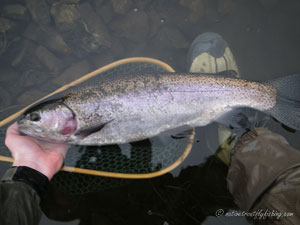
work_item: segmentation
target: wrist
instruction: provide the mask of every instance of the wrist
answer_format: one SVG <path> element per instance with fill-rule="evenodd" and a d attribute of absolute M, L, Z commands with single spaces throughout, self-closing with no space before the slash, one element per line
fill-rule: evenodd
<path fill-rule="evenodd" d="M 1 182 L 7 183 L 20 182 L 25 183 L 32 187 L 38 194 L 41 197 L 44 193 L 49 182 L 48 178 L 44 175 L 38 171 L 28 167 L 24 166 L 20 166 L 18 167 L 12 167 L 8 169 L 4 175 L 1 180 Z"/>
<path fill-rule="evenodd" d="M 27 167 L 37 171 L 47 177 L 48 180 L 51 180 L 54 175 L 57 171 L 53 171 L 45 165 L 42 165 L 41 163 L 33 161 L 15 160 L 14 161 L 11 167 Z"/>

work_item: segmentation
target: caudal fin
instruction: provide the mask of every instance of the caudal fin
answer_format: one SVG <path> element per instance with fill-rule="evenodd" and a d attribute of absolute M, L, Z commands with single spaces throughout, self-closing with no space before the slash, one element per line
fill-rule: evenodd
<path fill-rule="evenodd" d="M 300 74 L 295 74 L 284 77 L 278 78 L 269 82 L 267 82 L 277 89 L 276 105 L 268 112 L 279 121 L 287 126 L 296 130 L 300 130 Z"/>

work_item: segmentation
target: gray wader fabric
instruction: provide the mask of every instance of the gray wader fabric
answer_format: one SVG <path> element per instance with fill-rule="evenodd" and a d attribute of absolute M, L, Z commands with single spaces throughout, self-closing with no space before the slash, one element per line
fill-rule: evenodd
<path fill-rule="evenodd" d="M 229 191 L 232 194 L 236 204 L 244 211 L 249 213 L 247 219 L 254 224 L 300 224 L 300 152 L 289 145 L 285 138 L 280 135 L 271 132 L 263 128 L 259 128 L 245 134 L 238 142 L 232 157 L 227 178 Z"/>
<path fill-rule="evenodd" d="M 1 180 L 0 185 L 0 225 L 38 225 L 42 214 L 40 207 L 40 198 L 36 190 L 26 183 L 12 180 L 15 168 L 10 168 L 5 174 Z"/>

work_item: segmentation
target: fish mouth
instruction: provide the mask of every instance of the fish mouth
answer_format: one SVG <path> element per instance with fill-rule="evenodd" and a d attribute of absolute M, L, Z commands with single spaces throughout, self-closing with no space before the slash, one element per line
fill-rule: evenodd
<path fill-rule="evenodd" d="M 21 121 L 16 122 L 18 123 L 18 129 L 21 135 L 27 135 L 26 129 L 27 130 L 29 129 L 23 124 L 25 123 L 20 123 Z"/>
<path fill-rule="evenodd" d="M 17 120 L 18 125 L 18 129 L 20 133 L 20 134 L 25 135 L 29 135 L 27 136 L 42 138 L 40 134 L 41 132 L 42 134 L 42 129 L 38 127 L 34 126 L 32 125 L 34 124 L 31 124 L 23 120 L 19 120 L 18 122 Z"/>

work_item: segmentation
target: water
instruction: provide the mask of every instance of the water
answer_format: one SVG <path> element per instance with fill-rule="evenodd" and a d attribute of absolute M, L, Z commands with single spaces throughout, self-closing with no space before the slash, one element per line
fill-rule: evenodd
<path fill-rule="evenodd" d="M 189 1 L 150 1 L 133 1 L 128 5 L 113 5 L 108 1 L 80 1 L 79 6 L 74 0 L 70 11 L 75 13 L 74 19 L 79 12 L 86 20 L 80 23 L 74 23 L 78 32 L 71 32 L 65 24 L 59 26 L 55 21 L 55 16 L 49 14 L 50 5 L 54 2 L 49 0 L 40 5 L 39 11 L 49 12 L 38 15 L 38 19 L 32 19 L 33 11 L 24 15 L 13 16 L 6 7 L 11 1 L 1 1 L 0 6 L 3 17 L 8 18 L 11 23 L 0 21 L 0 72 L 0 120 L 26 105 L 80 76 L 101 66 L 119 59 L 134 56 L 145 56 L 159 59 L 169 64 L 177 71 L 185 71 L 186 57 L 189 45 L 198 34 L 209 31 L 220 33 L 229 44 L 243 77 L 256 80 L 265 80 L 299 72 L 300 28 L 298 24 L 300 13 L 300 3 L 296 0 L 279 1 L 223 0 L 203 0 L 203 4 L 189 8 Z M 212 213 L 215 207 L 232 208 L 232 201 L 224 190 L 210 189 L 209 182 L 218 184 L 215 186 L 226 187 L 224 180 L 227 171 L 212 156 L 213 152 L 207 146 L 207 137 L 203 134 L 216 125 L 197 129 L 196 141 L 191 153 L 181 166 L 171 173 L 177 176 L 182 172 L 179 178 L 174 178 L 169 174 L 152 180 L 136 181 L 99 192 L 69 198 L 56 190 L 52 191 L 54 202 L 44 202 L 43 206 L 51 220 L 43 216 L 40 225 L 57 224 L 79 224 L 78 217 L 82 224 L 109 223 L 110 218 L 117 220 L 127 220 L 128 224 L 134 224 L 141 221 L 145 224 L 170 224 L 179 218 L 187 224 L 191 221 L 198 222 L 205 219 L 202 208 Z M 300 149 L 299 132 L 290 133 L 274 123 L 273 129 L 287 138 L 293 147 Z M 244 219 L 223 217 L 218 218 L 210 217 L 203 224 L 248 224 Z M 91 23 L 97 28 L 108 35 L 100 39 L 89 36 L 87 32 Z M 216 171 L 218 180 L 204 180 L 207 171 Z M 217 193 L 224 197 L 220 207 L 213 201 Z M 0 162 L 0 176 L 8 167 L 8 163 Z M 63 37 L 68 46 L 65 48 L 63 43 L 49 37 Z M 95 14 L 86 14 L 89 3 Z M 26 8 L 26 3 L 20 0 L 15 2 Z M 13 27 L 7 30 L 1 24 Z M 96 23 L 97 19 L 102 20 L 102 24 Z M 187 167 L 187 166 L 202 165 L 199 167 Z M 55 36 L 56 32 L 63 36 Z M 179 200 L 184 200 L 181 206 Z"/>

